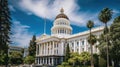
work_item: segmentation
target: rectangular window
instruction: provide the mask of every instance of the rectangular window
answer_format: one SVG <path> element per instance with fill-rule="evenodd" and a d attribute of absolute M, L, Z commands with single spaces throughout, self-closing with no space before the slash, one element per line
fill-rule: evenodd
<path fill-rule="evenodd" d="M 79 42 L 77 42 L 77 46 L 79 46 Z"/>
<path fill-rule="evenodd" d="M 84 45 L 84 41 L 82 41 L 82 45 Z"/>
<path fill-rule="evenodd" d="M 74 47 L 74 43 L 72 43 L 72 47 Z"/>

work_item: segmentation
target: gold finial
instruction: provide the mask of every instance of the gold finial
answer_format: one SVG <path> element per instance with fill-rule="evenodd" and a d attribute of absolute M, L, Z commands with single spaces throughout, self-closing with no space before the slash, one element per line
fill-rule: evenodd
<path fill-rule="evenodd" d="M 62 7 L 60 11 L 62 14 L 64 11 L 64 9 Z"/>

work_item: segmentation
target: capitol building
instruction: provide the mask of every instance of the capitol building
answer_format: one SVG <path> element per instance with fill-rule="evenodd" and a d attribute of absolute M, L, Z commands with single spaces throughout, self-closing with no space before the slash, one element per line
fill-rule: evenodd
<path fill-rule="evenodd" d="M 68 43 L 69 45 L 71 53 L 72 52 L 78 52 L 79 54 L 84 51 L 90 52 L 90 45 L 87 41 L 87 37 L 89 36 L 89 30 L 81 32 L 74 34 L 72 34 L 72 31 L 73 29 L 70 24 L 70 19 L 64 14 L 64 10 L 63 7 L 60 11 L 60 14 L 57 15 L 54 21 L 53 25 L 51 29 L 51 35 L 44 34 L 39 37 L 36 41 L 37 42 L 36 49 L 36 59 L 35 61 L 37 65 L 48 65 L 55 66 L 61 64 L 63 62 L 65 54 L 65 50 Z M 104 27 L 97 27 L 92 29 L 92 34 L 96 35 L 98 38 L 99 36 L 103 31 Z M 94 46 L 93 44 L 93 53 L 99 53 L 99 51 L 97 47 L 95 46 L 98 45 L 98 41 Z"/>

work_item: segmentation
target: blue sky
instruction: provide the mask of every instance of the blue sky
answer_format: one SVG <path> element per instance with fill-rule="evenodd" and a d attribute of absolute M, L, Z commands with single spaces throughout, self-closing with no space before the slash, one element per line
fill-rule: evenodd
<path fill-rule="evenodd" d="M 51 34 L 51 30 L 50 30 L 53 24 L 55 17 L 60 13 L 60 9 L 63 8 L 65 12 L 64 13 L 69 17 L 71 25 L 73 29 L 73 34 L 78 33 L 89 29 L 86 28 L 86 24 L 88 20 L 93 20 L 95 24 L 95 26 L 103 26 L 103 25 L 98 19 L 98 15 L 101 10 L 106 7 L 107 7 L 113 10 L 113 18 L 118 17 L 116 16 L 120 15 L 120 7 L 119 9 L 120 4 L 120 0 L 9 0 L 9 6 L 11 14 L 12 20 L 12 31 L 13 35 L 11 35 L 11 40 L 13 41 L 12 45 L 20 46 L 23 47 L 27 47 L 29 43 L 30 40 L 34 34 L 38 37 L 42 34 L 43 34 L 44 26 L 44 18 L 46 17 L 47 24 L 46 25 L 46 32 L 49 36 Z M 113 19 L 108 23 L 111 24 L 113 20 Z"/>

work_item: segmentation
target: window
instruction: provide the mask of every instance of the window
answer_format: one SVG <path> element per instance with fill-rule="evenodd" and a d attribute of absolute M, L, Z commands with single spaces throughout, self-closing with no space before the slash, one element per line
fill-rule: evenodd
<path fill-rule="evenodd" d="M 72 43 L 72 47 L 74 47 L 74 43 Z"/>
<path fill-rule="evenodd" d="M 84 45 L 84 41 L 82 41 L 82 45 Z"/>
<path fill-rule="evenodd" d="M 77 42 L 77 46 L 79 46 L 79 42 Z"/>

